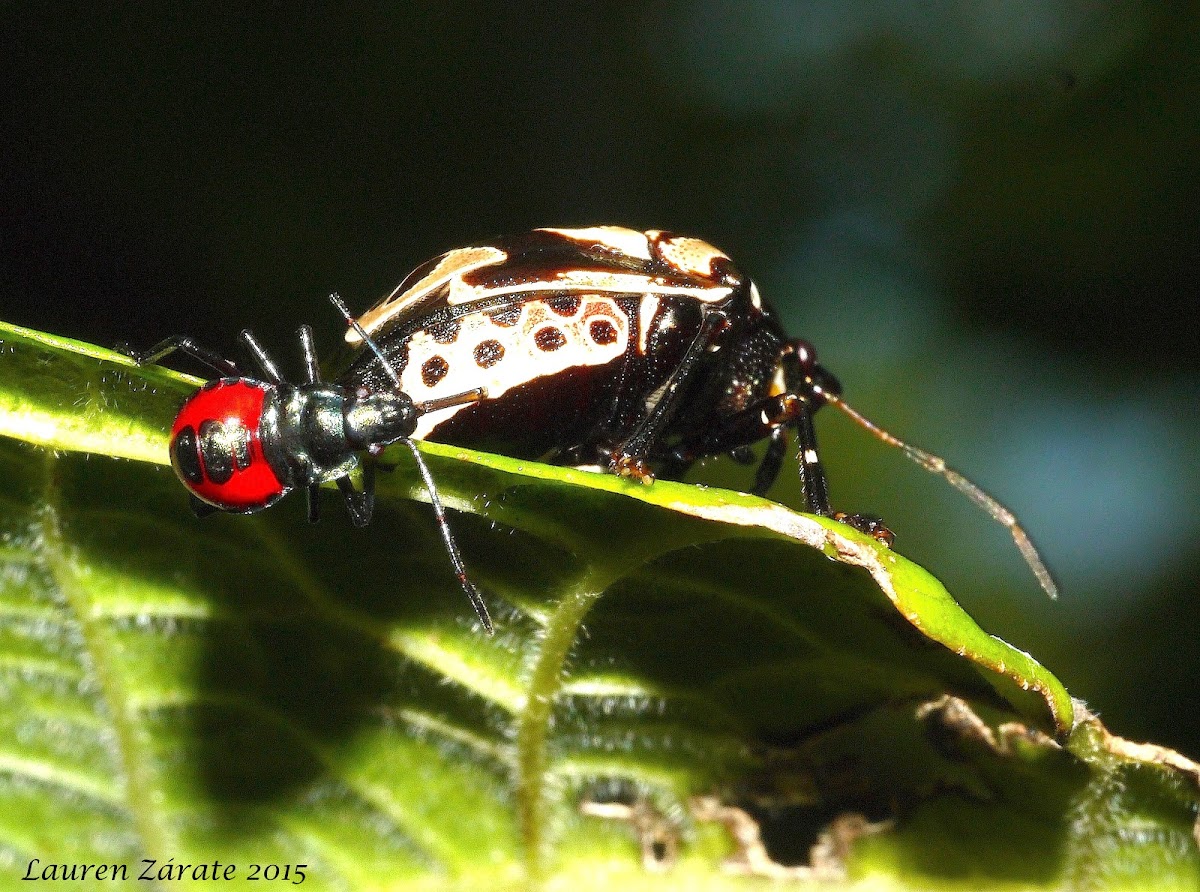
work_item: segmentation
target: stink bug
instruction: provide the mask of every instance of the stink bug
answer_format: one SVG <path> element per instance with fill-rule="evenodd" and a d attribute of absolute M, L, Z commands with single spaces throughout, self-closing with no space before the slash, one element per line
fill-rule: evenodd
<path fill-rule="evenodd" d="M 405 442 L 417 460 L 459 578 L 488 631 L 492 628 L 482 601 L 465 575 L 431 478 L 411 440 L 430 439 L 554 463 L 596 467 L 649 484 L 657 477 L 680 478 L 699 459 L 722 454 L 752 463 L 751 444 L 768 441 L 751 491 L 764 495 L 781 470 L 791 432 L 798 438 L 800 476 L 808 512 L 841 520 L 890 544 L 891 534 L 878 518 L 832 511 L 812 418 L 825 403 L 836 407 L 878 438 L 953 484 L 1007 527 L 1042 586 L 1053 596 L 1056 586 L 1026 534 L 1010 511 L 936 457 L 901 441 L 863 417 L 842 399 L 840 383 L 817 362 L 812 344 L 787 336 L 774 310 L 724 253 L 702 240 L 662 231 L 597 226 L 577 229 L 544 229 L 450 251 L 419 266 L 395 290 L 355 320 L 336 296 L 332 298 L 350 325 L 345 338 L 356 351 L 334 383 L 321 383 L 309 329 L 299 330 L 308 376 L 301 385 L 287 385 L 249 331 L 242 336 L 264 380 L 242 377 L 234 365 L 182 338 L 171 339 L 136 359 L 153 362 L 175 349 L 185 350 L 226 376 L 205 386 L 183 406 L 172 434 L 172 462 L 200 510 L 255 511 L 268 506 L 296 485 L 308 487 L 310 518 L 316 520 L 318 484 L 335 479 L 357 524 L 369 522 L 373 495 L 371 461 L 362 462 L 364 489 L 356 493 L 347 475 L 360 465 L 359 452 L 376 455 L 389 443 Z"/>

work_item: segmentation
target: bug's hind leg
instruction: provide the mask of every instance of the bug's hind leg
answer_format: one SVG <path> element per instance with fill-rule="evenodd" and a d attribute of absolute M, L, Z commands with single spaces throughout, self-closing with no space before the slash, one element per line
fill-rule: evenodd
<path fill-rule="evenodd" d="M 345 501 L 352 523 L 357 527 L 364 527 L 368 525 L 373 515 L 375 487 L 374 472 L 373 465 L 368 461 L 363 463 L 363 490 L 360 492 L 355 489 L 349 477 L 344 476 L 336 479 L 336 483 Z"/>
<path fill-rule="evenodd" d="M 729 321 L 725 311 L 708 308 L 701 322 L 699 330 L 679 363 L 666 380 L 657 399 L 630 435 L 614 449 L 609 452 L 609 470 L 618 475 L 632 478 L 646 484 L 652 483 L 655 477 L 646 461 L 675 416 L 684 392 L 684 386 L 692 377 L 705 353 L 718 342 L 722 333 L 728 329 Z"/>

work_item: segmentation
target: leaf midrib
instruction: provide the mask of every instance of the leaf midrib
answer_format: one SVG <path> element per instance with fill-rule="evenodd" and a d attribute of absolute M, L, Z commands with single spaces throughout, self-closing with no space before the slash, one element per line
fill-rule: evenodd
<path fill-rule="evenodd" d="M 59 462 L 55 453 L 47 452 L 44 467 L 43 503 L 40 514 L 42 564 L 79 627 L 84 649 L 91 663 L 101 698 L 108 713 L 122 781 L 124 803 L 143 855 L 154 858 L 173 849 L 163 819 L 156 806 L 150 754 L 142 744 L 133 715 L 133 703 L 120 677 L 113 648 L 102 622 L 94 612 L 92 599 L 86 587 L 80 584 L 67 548 L 62 528 L 62 512 L 57 471 Z"/>

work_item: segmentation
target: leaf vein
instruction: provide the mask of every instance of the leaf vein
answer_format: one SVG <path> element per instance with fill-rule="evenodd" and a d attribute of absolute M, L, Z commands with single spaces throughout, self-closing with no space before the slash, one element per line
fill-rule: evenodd
<path fill-rule="evenodd" d="M 0 752 L 0 771 L 15 777 L 22 778 L 58 788 L 68 793 L 81 795 L 115 806 L 121 806 L 123 802 L 120 790 L 104 780 L 71 770 L 40 759 L 32 759 L 8 752 Z"/>

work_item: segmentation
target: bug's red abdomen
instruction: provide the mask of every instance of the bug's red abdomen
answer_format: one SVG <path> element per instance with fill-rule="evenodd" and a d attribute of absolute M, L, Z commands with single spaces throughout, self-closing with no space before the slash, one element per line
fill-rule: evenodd
<path fill-rule="evenodd" d="M 182 481 L 198 498 L 225 511 L 248 513 L 267 507 L 285 494 L 291 487 L 280 478 L 264 454 L 261 438 L 261 420 L 269 386 L 256 381 L 239 378 L 221 378 L 208 383 L 183 404 L 173 426 L 170 449 L 172 465 Z"/>

